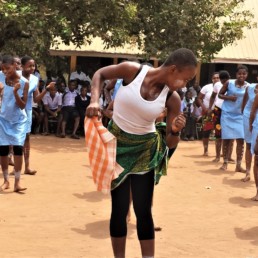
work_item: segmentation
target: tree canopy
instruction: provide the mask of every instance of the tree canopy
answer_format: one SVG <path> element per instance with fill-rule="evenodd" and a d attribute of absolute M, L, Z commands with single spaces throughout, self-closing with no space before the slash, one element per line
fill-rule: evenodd
<path fill-rule="evenodd" d="M 244 0 L 127 0 L 75 0 L 71 1 L 61 0 L 0 0 L 0 53 L 11 53 L 19 55 L 28 54 L 41 61 L 45 62 L 48 57 L 48 50 L 58 36 L 65 44 L 74 43 L 78 46 L 86 42 L 90 43 L 89 36 L 98 36 L 102 38 L 107 46 L 121 46 L 126 42 L 137 42 L 140 48 L 145 52 L 147 57 L 152 56 L 163 58 L 173 50 L 180 47 L 186 47 L 192 49 L 202 61 L 209 60 L 225 46 L 243 37 L 243 28 L 253 26 L 251 21 L 253 16 L 249 11 L 244 11 L 238 7 L 246 1 Z"/>

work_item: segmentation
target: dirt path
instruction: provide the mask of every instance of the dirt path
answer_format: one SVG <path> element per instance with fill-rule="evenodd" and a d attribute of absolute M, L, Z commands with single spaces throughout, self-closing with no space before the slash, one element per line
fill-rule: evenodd
<path fill-rule="evenodd" d="M 109 196 L 96 192 L 91 176 L 84 140 L 60 139 L 53 136 L 32 136 L 31 164 L 33 169 L 39 170 L 36 176 L 22 176 L 22 185 L 28 187 L 26 194 L 14 194 L 11 189 L 0 194 L 0 258 L 10 258 L 14 257 L 25 258 L 71 258 L 83 257 L 88 258 L 112 258 L 112 252 L 108 230 L 109 226 L 110 200 Z M 179 147 L 169 164 L 168 176 L 162 178 L 160 183 L 155 190 L 153 213 L 155 224 L 162 227 L 162 231 L 156 233 L 156 258 L 178 257 L 215 258 L 221 257 L 258 258 L 258 203 L 249 200 L 255 193 L 255 187 L 252 175 L 252 181 L 243 184 L 240 180 L 244 174 L 234 173 L 234 165 L 230 165 L 228 172 L 223 172 L 218 169 L 221 163 L 215 165 L 211 161 L 214 155 L 214 141 L 210 147 L 210 157 L 202 157 L 202 146 L 200 141 L 193 142 L 181 142 Z M 127 258 L 141 257 L 135 227 L 135 217 L 133 216 L 129 225 L 127 247 Z"/>

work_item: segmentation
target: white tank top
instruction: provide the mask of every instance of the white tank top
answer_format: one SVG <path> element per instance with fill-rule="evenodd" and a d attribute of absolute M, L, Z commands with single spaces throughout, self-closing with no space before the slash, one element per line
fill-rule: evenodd
<path fill-rule="evenodd" d="M 156 99 L 152 101 L 148 101 L 142 98 L 140 91 L 142 83 L 150 67 L 145 64 L 142 69 L 135 79 L 131 83 L 126 86 L 121 85 L 116 95 L 114 102 L 113 119 L 116 124 L 124 131 L 128 133 L 134 134 L 141 135 L 157 131 L 155 130 L 155 121 L 158 116 L 164 111 L 167 94 L 169 90 L 167 86 L 163 88 L 160 94 Z"/>

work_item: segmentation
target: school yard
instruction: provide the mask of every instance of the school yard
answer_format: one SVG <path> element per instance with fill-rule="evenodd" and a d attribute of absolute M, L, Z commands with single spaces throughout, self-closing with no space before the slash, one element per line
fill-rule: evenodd
<path fill-rule="evenodd" d="M 96 191 L 91 175 L 84 139 L 76 140 L 67 138 L 63 139 L 51 136 L 31 135 L 31 167 L 39 171 L 36 176 L 22 175 L 22 186 L 28 187 L 26 194 L 17 194 L 10 190 L 0 193 L 0 258 L 112 258 L 112 253 L 109 232 L 110 197 Z M 162 231 L 156 233 L 156 258 L 186 258 L 190 257 L 201 258 L 235 257 L 240 258 L 258 258 L 258 203 L 249 199 L 255 195 L 255 187 L 253 179 L 246 183 L 240 181 L 244 174 L 234 172 L 234 165 L 230 165 L 228 171 L 223 172 L 218 169 L 221 163 L 215 164 L 211 162 L 215 155 L 214 141 L 210 145 L 210 157 L 202 157 L 202 141 L 188 142 L 181 141 L 179 147 L 169 164 L 168 176 L 162 178 L 159 185 L 155 187 L 154 203 L 153 210 L 155 225 L 161 227 Z M 127 257 L 132 258 L 141 257 L 135 226 L 135 217 L 133 216 L 128 226 Z M 13 176 L 10 181 L 13 185 Z"/>

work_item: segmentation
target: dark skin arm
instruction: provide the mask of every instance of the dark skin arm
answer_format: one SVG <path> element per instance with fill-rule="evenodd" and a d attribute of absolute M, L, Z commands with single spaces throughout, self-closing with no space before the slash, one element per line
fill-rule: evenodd
<path fill-rule="evenodd" d="M 213 91 L 211 96 L 210 99 L 208 111 L 208 114 L 211 114 L 212 112 L 212 107 L 216 98 L 217 94 L 217 93 Z"/>
<path fill-rule="evenodd" d="M 39 103 L 43 98 L 48 91 L 49 90 L 54 88 L 56 83 L 54 82 L 52 82 L 48 85 L 47 85 L 45 89 L 40 93 L 39 88 L 38 90 L 38 86 L 37 88 L 33 93 L 33 99 L 35 103 Z"/>
<path fill-rule="evenodd" d="M 248 93 L 248 86 L 245 91 L 245 93 L 243 99 L 242 105 L 241 108 L 241 112 L 243 113 L 245 106 L 249 98 Z"/>
<path fill-rule="evenodd" d="M 113 107 L 114 101 L 111 101 L 107 107 L 107 108 L 102 110 L 102 114 L 110 119 L 112 118 L 113 114 Z"/>
<path fill-rule="evenodd" d="M 205 96 L 206 95 L 200 92 L 197 97 L 197 103 L 201 106 L 203 114 L 207 114 L 208 111 L 206 107 L 205 106 L 204 107 L 203 100 Z"/>
<path fill-rule="evenodd" d="M 258 108 L 258 95 L 256 95 L 254 100 L 250 114 L 249 124 L 250 132 L 252 132 L 252 125 L 256 115 Z"/>
<path fill-rule="evenodd" d="M 228 81 L 226 81 L 223 85 L 220 91 L 218 96 L 220 99 L 227 100 L 235 102 L 237 99 L 237 97 L 235 96 L 229 96 L 225 95 L 228 90 Z"/>
<path fill-rule="evenodd" d="M 174 132 L 178 132 L 182 130 L 185 126 L 186 119 L 185 118 L 184 114 L 180 112 L 181 105 L 181 101 L 180 97 L 176 91 L 174 91 L 168 99 L 166 103 L 167 111 L 166 124 L 167 122 L 166 133 L 166 142 L 168 147 L 171 148 L 175 148 L 177 145 L 180 139 L 180 137 L 172 134 Z"/>
<path fill-rule="evenodd" d="M 20 109 L 24 109 L 26 105 L 28 97 L 28 94 L 29 84 L 30 83 L 26 82 L 23 90 L 23 97 L 21 98 L 18 94 L 18 90 L 19 90 L 21 86 L 19 82 L 15 84 L 14 87 L 13 91 L 16 102 L 16 103 L 19 107 Z"/>

